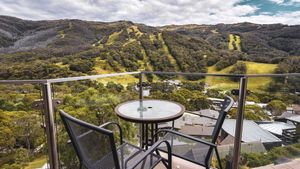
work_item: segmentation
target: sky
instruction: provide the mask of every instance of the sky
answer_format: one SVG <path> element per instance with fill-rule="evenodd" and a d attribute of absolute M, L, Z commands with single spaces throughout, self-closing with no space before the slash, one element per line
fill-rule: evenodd
<path fill-rule="evenodd" d="M 279 23 L 291 25 L 300 24 L 300 0 L 0 0 L 0 15 L 5 15 L 18 17 L 23 19 L 36 20 L 72 19 L 110 22 L 111 21 L 126 20 L 138 23 L 143 23 L 148 25 L 157 26 L 176 24 L 176 25 L 187 24 L 209 24 L 228 23 L 249 22 L 262 24 Z"/>

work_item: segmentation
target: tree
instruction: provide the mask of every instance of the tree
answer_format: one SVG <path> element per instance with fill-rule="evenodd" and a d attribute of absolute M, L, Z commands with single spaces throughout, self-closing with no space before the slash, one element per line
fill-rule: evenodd
<path fill-rule="evenodd" d="M 212 101 L 207 99 L 207 98 L 208 97 L 199 95 L 195 97 L 190 100 L 190 102 L 193 106 L 194 105 L 195 110 L 207 109 L 211 107 L 212 103 Z"/>
<path fill-rule="evenodd" d="M 246 74 L 247 70 L 246 64 L 243 62 L 237 62 L 230 71 L 229 73 L 232 74 L 236 75 L 241 74 Z M 236 82 L 239 81 L 240 78 L 238 77 L 230 77 L 231 80 Z"/>
<path fill-rule="evenodd" d="M 246 104 L 244 113 L 245 119 L 250 120 L 257 121 L 266 120 L 270 120 L 270 117 L 266 114 L 262 108 L 256 105 L 247 105 Z M 229 114 L 231 117 L 232 118 L 236 118 L 237 116 L 237 110 L 238 109 L 234 108 L 229 112 Z"/>
<path fill-rule="evenodd" d="M 11 112 L 0 111 L 0 151 L 4 150 L 11 151 L 13 148 L 16 142 L 15 133 L 14 135 L 13 128 L 13 119 L 14 119 Z"/>
<path fill-rule="evenodd" d="M 189 82 L 187 81 L 182 83 L 182 88 L 183 88 L 193 91 L 193 90 L 202 91 L 204 90 L 204 87 L 205 83 L 203 82 Z"/>
<path fill-rule="evenodd" d="M 219 71 L 223 69 L 236 63 L 237 62 L 237 58 L 233 57 L 229 57 L 225 58 L 221 58 L 221 59 L 220 61 L 216 63 L 216 69 Z"/>
<path fill-rule="evenodd" d="M 120 92 L 125 88 L 120 84 L 115 83 L 111 81 L 107 83 L 106 88 L 112 91 L 116 92 Z"/>
<path fill-rule="evenodd" d="M 19 148 L 16 150 L 15 157 L 15 163 L 21 166 L 22 166 L 23 169 L 27 164 L 29 161 L 29 154 L 28 150 L 27 150 L 23 148 Z"/>
<path fill-rule="evenodd" d="M 39 122 L 40 118 L 36 112 L 26 112 L 20 111 L 15 115 L 14 124 L 14 133 L 18 139 L 18 143 L 22 145 L 28 149 L 28 152 L 40 145 L 44 143 L 43 131 Z"/>
<path fill-rule="evenodd" d="M 271 111 L 274 116 L 279 116 L 285 111 L 287 106 L 286 105 L 285 103 L 279 100 L 272 100 L 272 101 L 268 103 L 266 108 Z"/>
<path fill-rule="evenodd" d="M 207 89 L 206 91 L 206 95 L 209 97 L 217 98 L 221 98 L 225 97 L 225 94 L 221 93 L 221 91 L 217 89 Z"/>
<path fill-rule="evenodd" d="M 170 93 L 177 88 L 176 87 L 176 86 L 167 82 L 154 82 L 156 83 L 151 83 L 151 88 L 150 92 L 152 93 L 153 92 L 160 91 L 164 93 Z"/>
<path fill-rule="evenodd" d="M 70 70 L 76 71 L 84 73 L 87 73 L 94 69 L 93 68 L 95 64 L 93 60 L 89 59 L 78 59 L 74 60 L 70 62 L 69 61 L 69 66 Z"/>

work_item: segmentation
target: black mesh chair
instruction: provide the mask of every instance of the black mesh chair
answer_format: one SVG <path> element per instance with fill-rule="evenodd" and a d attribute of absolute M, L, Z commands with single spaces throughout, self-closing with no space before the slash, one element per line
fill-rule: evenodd
<path fill-rule="evenodd" d="M 80 163 L 80 168 L 95 169 L 151 169 L 155 167 L 158 163 L 162 161 L 166 168 L 171 169 L 172 165 L 171 158 L 171 153 L 170 144 L 166 141 L 161 141 L 154 143 L 152 147 L 145 151 L 138 147 L 123 141 L 122 133 L 122 129 L 118 123 L 110 122 L 104 124 L 100 126 L 96 126 L 77 119 L 60 110 L 60 115 L 74 147 Z M 160 156 L 153 153 L 160 144 L 164 143 L 167 147 L 168 159 L 163 158 Z M 111 130 L 105 129 L 110 125 L 114 125 L 119 129 L 120 139 L 120 146 L 117 147 L 115 143 L 114 134 Z"/>
<path fill-rule="evenodd" d="M 167 140 L 171 143 L 172 155 L 189 161 L 205 167 L 209 169 L 213 152 L 215 150 L 220 169 L 221 167 L 222 169 L 221 162 L 217 148 L 216 142 L 224 121 L 228 112 L 231 108 L 234 102 L 231 97 L 226 97 L 224 101 L 221 104 L 218 119 L 217 117 L 216 122 L 211 138 L 211 142 L 207 141 L 194 137 L 181 133 L 171 129 L 161 129 L 155 134 L 158 135 L 164 134 L 162 140 Z M 160 145 L 158 149 L 167 153 L 167 147 Z"/>

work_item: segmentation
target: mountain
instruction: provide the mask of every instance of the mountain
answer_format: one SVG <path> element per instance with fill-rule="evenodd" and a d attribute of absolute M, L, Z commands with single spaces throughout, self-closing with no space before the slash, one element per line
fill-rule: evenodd
<path fill-rule="evenodd" d="M 7 16 L 0 16 L 0 79 L 24 79 L 58 77 L 74 75 L 102 73 L 109 71 L 126 71 L 145 70 L 168 71 L 207 72 L 207 67 L 216 64 L 221 69 L 234 64 L 238 60 L 242 60 L 277 63 L 290 56 L 300 56 L 300 26 L 291 26 L 279 24 L 263 25 L 249 23 L 206 25 L 174 25 L 155 27 L 125 21 L 111 22 L 98 22 L 74 20 L 29 21 Z"/>
<path fill-rule="evenodd" d="M 223 49 L 228 46 L 229 36 L 227 35 L 233 34 L 239 36 L 241 39 L 241 51 L 246 54 L 252 59 L 260 61 L 265 61 L 276 58 L 291 56 L 300 56 L 300 25 L 295 25 L 291 26 L 279 24 L 267 24 L 263 25 L 250 23 L 239 23 L 235 24 L 201 25 L 192 25 L 172 26 L 168 26 L 162 27 L 162 30 L 167 30 L 174 31 L 181 34 L 196 38 L 202 38 L 209 42 L 210 44 L 219 49 Z"/>

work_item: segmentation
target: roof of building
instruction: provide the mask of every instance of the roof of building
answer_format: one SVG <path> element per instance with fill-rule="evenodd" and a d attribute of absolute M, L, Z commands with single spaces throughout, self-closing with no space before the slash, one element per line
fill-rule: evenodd
<path fill-rule="evenodd" d="M 174 127 L 178 129 L 180 129 L 184 126 L 187 125 L 191 126 L 193 125 L 210 126 L 214 126 L 217 120 L 204 117 L 200 117 L 199 115 L 194 115 L 197 114 L 203 115 L 209 117 L 218 118 L 218 116 L 219 112 L 214 110 L 206 109 L 204 110 L 192 112 L 196 114 L 192 114 L 186 113 L 184 115 L 179 118 L 175 120 Z M 165 123 L 161 123 L 160 122 L 159 127 L 168 127 L 172 126 L 172 122 L 167 122 Z"/>
<path fill-rule="evenodd" d="M 291 106 L 293 109 L 295 113 L 299 114 L 300 112 L 300 105 L 298 104 L 292 104 Z"/>
<path fill-rule="evenodd" d="M 278 135 L 282 135 L 282 130 L 287 129 L 294 129 L 295 127 L 295 125 L 282 122 L 273 122 L 269 123 L 259 124 L 260 127 L 274 134 Z"/>
<path fill-rule="evenodd" d="M 263 144 L 264 143 L 258 142 L 245 143 L 241 143 L 241 151 L 245 153 L 262 153 L 266 152 L 266 150 Z M 230 144 L 222 144 L 218 146 L 218 150 L 221 157 L 224 157 L 229 154 L 232 150 L 234 146 L 233 142 Z"/>
<path fill-rule="evenodd" d="M 185 125 L 184 127 L 183 125 L 179 131 L 183 133 L 188 135 L 199 136 L 211 136 L 213 131 L 214 127 L 209 127 L 197 125 L 189 126 L 191 125 Z"/>
<path fill-rule="evenodd" d="M 277 119 L 282 119 L 294 116 L 298 115 L 293 113 L 288 112 L 284 112 L 279 116 L 278 115 Z"/>
<path fill-rule="evenodd" d="M 233 144 L 234 142 L 234 137 L 230 135 L 229 135 L 223 139 L 220 143 L 220 145 L 224 145 Z"/>
<path fill-rule="evenodd" d="M 281 142 L 281 140 L 266 130 L 265 130 L 253 121 L 249 120 L 244 120 L 243 122 L 242 141 L 248 143 L 246 142 L 251 142 L 260 141 L 263 143 L 277 142 Z M 236 120 L 234 119 L 225 119 L 224 123 L 222 127 L 224 131 L 232 136 L 236 135 L 235 134 L 235 130 Z"/>
<path fill-rule="evenodd" d="M 205 116 L 217 118 L 219 114 L 219 112 L 215 110 L 209 109 L 203 109 L 195 113 L 199 113 L 200 115 L 204 115 Z"/>
<path fill-rule="evenodd" d="M 294 115 L 296 116 L 287 117 L 286 119 L 293 122 L 300 123 L 300 115 Z"/>

